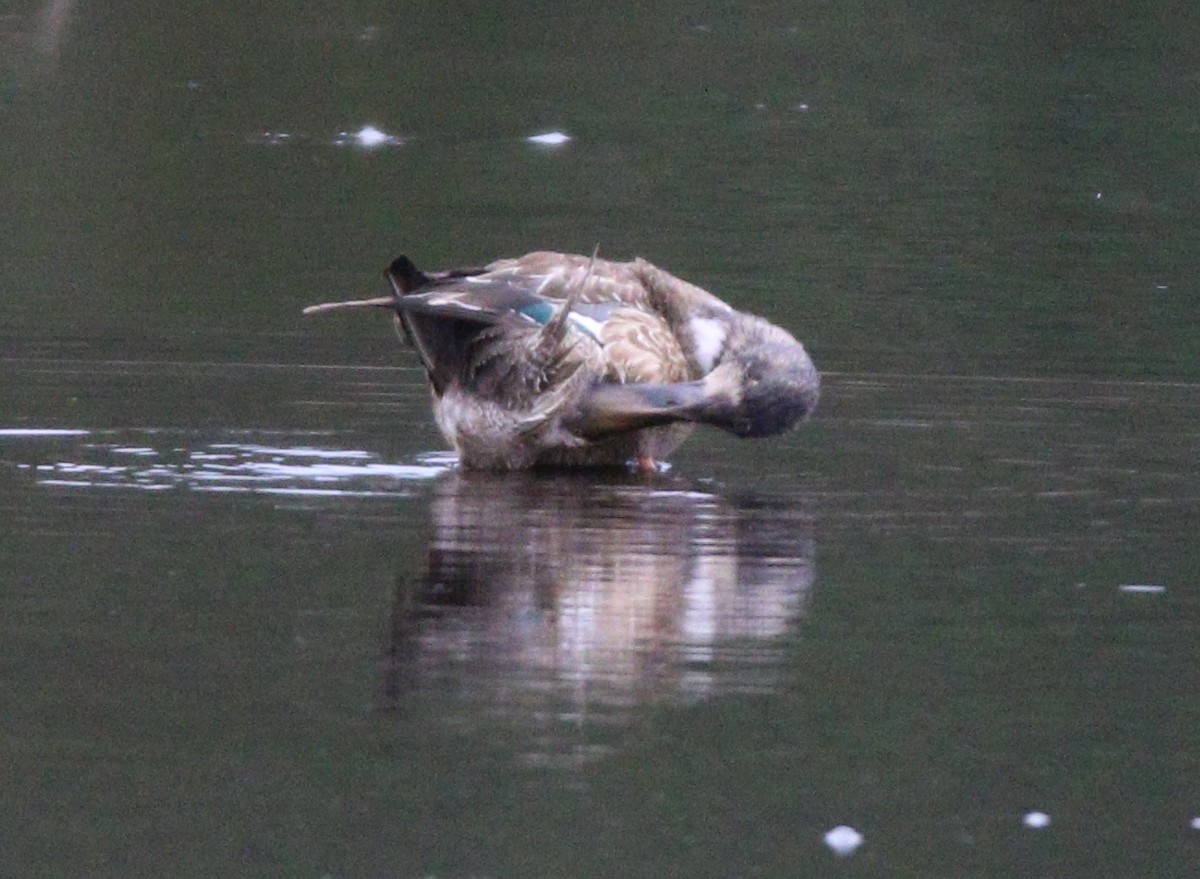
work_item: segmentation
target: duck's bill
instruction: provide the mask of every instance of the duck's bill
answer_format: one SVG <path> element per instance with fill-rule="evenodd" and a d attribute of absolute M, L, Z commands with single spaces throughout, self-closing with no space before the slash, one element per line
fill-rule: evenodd
<path fill-rule="evenodd" d="M 704 383 L 694 382 L 651 384 L 600 384 L 591 389 L 581 402 L 576 415 L 568 427 L 578 435 L 592 439 L 683 421 L 696 421 L 708 398 Z"/>
<path fill-rule="evenodd" d="M 579 436 L 592 439 L 678 422 L 690 422 L 710 425 L 745 438 L 767 437 L 786 432 L 807 417 L 816 404 L 819 385 L 782 382 L 764 382 L 742 389 L 733 384 L 726 370 L 719 368 L 701 380 L 681 383 L 600 384 L 592 388 L 581 400 L 576 413 L 566 426 Z"/>
<path fill-rule="evenodd" d="M 375 307 L 394 308 L 396 300 L 392 295 L 373 298 L 322 303 L 309 306 L 303 309 L 303 314 L 308 315 L 328 311 L 346 308 Z"/>

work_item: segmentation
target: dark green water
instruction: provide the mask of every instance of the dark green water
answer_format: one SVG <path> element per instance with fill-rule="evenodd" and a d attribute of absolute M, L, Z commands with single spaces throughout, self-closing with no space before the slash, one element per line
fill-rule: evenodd
<path fill-rule="evenodd" d="M 0 875 L 398 877 L 938 875 L 1188 876 L 1200 861 L 1200 599 L 1200 402 L 1197 16 L 1173 5 L 894 4 L 535 6 L 208 4 L 203 9 L 59 0 L 0 13 L 0 374 Z M 828 374 L 817 419 L 792 436 L 759 443 L 698 434 L 662 478 L 460 475 L 431 424 L 421 376 L 384 321 L 360 314 L 301 320 L 303 304 L 379 291 L 381 267 L 402 250 L 432 268 L 544 248 L 591 252 L 642 255 L 796 331 Z M 841 859 L 822 840 L 841 823 L 862 832 L 863 847 Z M 346 136 L 369 124 L 398 139 L 367 150 Z M 553 149 L 524 140 L 557 129 L 572 139 Z M 1034 810 L 1051 817 L 1042 830 L 1021 823 Z"/>

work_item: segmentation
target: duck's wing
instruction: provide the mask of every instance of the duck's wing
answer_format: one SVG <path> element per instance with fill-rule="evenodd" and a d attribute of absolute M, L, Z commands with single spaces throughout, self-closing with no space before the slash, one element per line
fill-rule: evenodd
<path fill-rule="evenodd" d="M 606 348 L 623 381 L 646 382 L 669 382 L 698 377 L 714 368 L 725 346 L 728 324 L 736 312 L 718 297 L 639 258 L 625 263 L 567 254 L 540 251 L 491 263 L 479 278 L 512 283 L 550 302 L 571 301 L 573 310 L 588 318 L 587 306 L 596 308 L 593 336 L 603 327 Z M 657 364 L 685 363 L 687 375 L 672 374 L 674 369 L 657 374 Z M 656 368 L 647 371 L 636 366 L 647 361 Z"/>
<path fill-rule="evenodd" d="M 400 256 L 386 269 L 398 302 L 385 297 L 319 304 L 305 309 L 305 313 L 355 306 L 382 306 L 491 324 L 505 312 L 539 316 L 547 305 L 556 310 L 563 303 L 608 307 L 620 305 L 656 312 L 674 326 L 698 315 L 732 312 L 729 306 L 713 295 L 639 258 L 626 263 L 540 250 L 520 257 L 497 260 L 483 267 L 461 268 L 429 273 L 422 272 L 406 257 Z"/>
<path fill-rule="evenodd" d="M 404 256 L 392 263 L 386 273 L 396 293 L 395 307 L 402 313 L 417 314 L 442 319 L 492 325 L 514 318 L 544 325 L 554 320 L 555 316 L 579 303 L 603 305 L 608 299 L 602 292 L 589 290 L 596 278 L 586 268 L 582 273 L 565 270 L 567 262 L 540 272 L 537 265 L 522 269 L 511 267 L 495 270 L 490 266 L 478 269 L 459 269 L 427 275 L 421 272 Z"/>
<path fill-rule="evenodd" d="M 695 315 L 730 309 L 714 296 L 643 261 L 615 262 L 586 256 L 541 251 L 510 259 L 501 259 L 483 267 L 424 273 L 405 257 L 398 257 L 386 270 L 395 294 L 391 297 L 315 306 L 306 311 L 349 306 L 391 306 L 438 392 L 451 377 L 476 371 L 481 357 L 513 362 L 535 350 L 547 356 L 570 334 L 569 346 L 588 338 L 600 348 L 608 365 L 606 380 L 615 383 L 671 383 L 696 378 L 710 367 L 698 353 Z"/>
<path fill-rule="evenodd" d="M 502 260 L 471 274 L 435 277 L 412 275 L 410 266 L 398 262 L 388 273 L 397 291 L 396 305 L 407 333 L 435 381 L 446 371 L 440 362 L 452 359 L 455 352 L 470 348 L 468 361 L 446 366 L 482 377 L 482 365 L 556 362 L 572 356 L 557 349 L 578 346 L 597 349 L 598 358 L 590 361 L 607 384 L 675 383 L 698 378 L 700 372 L 667 315 L 654 307 L 643 277 L 648 264 L 611 262 L 573 255 L 537 253 L 513 260 Z M 453 325 L 476 327 L 471 343 L 465 345 L 461 326 L 454 337 Z M 644 415 L 641 401 L 633 403 L 636 416 Z"/>
<path fill-rule="evenodd" d="M 731 311 L 727 305 L 713 295 L 638 258 L 630 262 L 617 262 L 574 254 L 540 251 L 519 257 L 496 260 L 487 266 L 423 273 L 404 255 L 393 261 L 386 272 L 395 296 L 318 304 L 305 309 L 306 314 L 340 308 L 369 306 L 395 308 L 397 312 L 488 325 L 513 317 L 545 325 L 566 307 L 575 313 L 574 323 L 594 338 L 602 325 L 620 308 L 637 310 L 656 316 L 666 324 L 668 332 L 680 334 L 695 315 Z"/>
<path fill-rule="evenodd" d="M 400 324 L 424 364 L 437 394 L 454 380 L 482 396 L 515 405 L 552 397 L 555 389 L 563 386 L 585 361 L 598 369 L 598 328 L 605 319 L 604 307 L 585 303 L 582 311 L 574 311 L 575 296 L 559 299 L 540 294 L 543 279 L 519 273 L 494 274 L 485 270 L 458 270 L 425 276 L 402 256 L 386 272 L 395 292 L 394 305 Z M 580 338 L 572 329 L 591 337 L 596 344 L 579 346 Z"/>
<path fill-rule="evenodd" d="M 397 296 L 392 304 L 401 313 L 492 326 L 508 318 L 524 319 L 536 323 L 546 323 L 557 310 L 555 304 L 535 294 L 527 287 L 472 278 L 437 283 L 428 291 Z"/>

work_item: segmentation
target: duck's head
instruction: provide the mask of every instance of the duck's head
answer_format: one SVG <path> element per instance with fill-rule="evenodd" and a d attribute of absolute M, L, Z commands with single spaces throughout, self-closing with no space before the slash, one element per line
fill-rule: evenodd
<path fill-rule="evenodd" d="M 756 316 L 735 313 L 729 320 L 724 347 L 714 367 L 702 381 L 704 402 L 699 408 L 698 419 L 742 437 L 763 437 L 781 433 L 794 427 L 811 414 L 819 398 L 820 376 L 804 348 L 790 333 Z"/>

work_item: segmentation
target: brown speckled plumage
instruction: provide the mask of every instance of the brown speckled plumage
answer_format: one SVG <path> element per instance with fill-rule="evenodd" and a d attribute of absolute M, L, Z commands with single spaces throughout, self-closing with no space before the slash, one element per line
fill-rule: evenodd
<path fill-rule="evenodd" d="M 639 259 L 622 262 L 542 251 L 494 262 L 484 267 L 423 274 L 404 256 L 393 262 L 387 273 L 395 291 L 392 297 L 315 306 L 310 311 L 355 304 L 394 308 L 396 324 L 417 351 L 431 382 L 435 420 L 466 468 L 503 469 L 550 466 L 621 465 L 633 460 L 645 469 L 674 450 L 698 422 L 712 424 L 742 436 L 762 436 L 782 432 L 806 417 L 818 401 L 819 376 L 801 345 L 790 334 L 760 318 L 739 312 L 708 292 Z"/>

